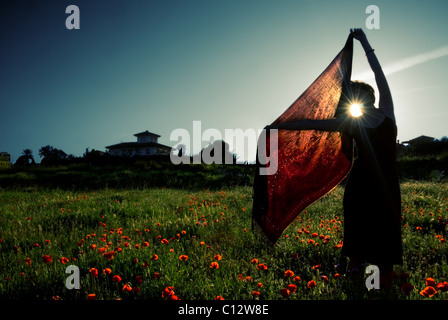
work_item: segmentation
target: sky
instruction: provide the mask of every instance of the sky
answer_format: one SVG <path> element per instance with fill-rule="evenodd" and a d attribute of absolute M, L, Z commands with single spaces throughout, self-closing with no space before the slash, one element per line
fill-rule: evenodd
<path fill-rule="evenodd" d="M 425 134 L 438 139 L 448 135 L 448 107 L 446 95 L 448 91 L 448 44 L 446 16 L 448 2 L 432 0 L 422 1 L 234 0 L 1 0 L 0 8 L 0 152 L 10 152 L 13 163 L 25 149 L 31 149 L 37 163 L 41 160 L 37 152 L 43 146 L 50 145 L 75 156 L 82 156 L 86 148 L 106 151 L 106 146 L 122 142 L 137 141 L 133 134 L 148 130 L 160 135 L 159 143 L 174 147 L 178 141 L 170 141 L 170 134 L 179 127 L 193 133 L 193 121 L 200 121 L 202 131 L 212 127 L 224 135 L 226 129 L 258 130 L 271 123 L 293 103 L 319 75 L 342 48 L 352 27 L 363 28 L 385 72 L 392 92 L 398 129 L 398 139 L 402 142 Z M 361 45 L 355 40 L 352 78 L 375 84 Z M 71 15 L 65 11 L 70 4 L 79 7 L 80 29 L 66 29 L 66 19 Z M 366 8 L 373 4 L 379 8 L 379 29 L 368 29 L 365 22 L 372 13 L 366 13 Z M 239 156 L 240 160 L 254 160 L 253 146 Z M 192 142 L 192 152 L 197 151 L 209 142 L 202 140 L 200 146 Z"/>

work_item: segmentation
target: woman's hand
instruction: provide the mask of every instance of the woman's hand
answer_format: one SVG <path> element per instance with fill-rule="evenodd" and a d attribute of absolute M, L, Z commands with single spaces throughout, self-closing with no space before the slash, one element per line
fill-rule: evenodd
<path fill-rule="evenodd" d="M 356 39 L 361 42 L 365 41 L 367 40 L 366 36 L 364 32 L 361 28 L 353 28 L 355 29 L 350 29 L 351 35 Z"/>

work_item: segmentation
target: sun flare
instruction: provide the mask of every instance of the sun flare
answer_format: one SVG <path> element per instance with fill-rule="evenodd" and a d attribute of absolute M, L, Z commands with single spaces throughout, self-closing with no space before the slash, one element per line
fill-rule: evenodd
<path fill-rule="evenodd" d="M 358 117 L 362 115 L 361 107 L 360 105 L 355 103 L 355 104 L 350 105 L 350 112 L 351 116 L 356 117 Z"/>

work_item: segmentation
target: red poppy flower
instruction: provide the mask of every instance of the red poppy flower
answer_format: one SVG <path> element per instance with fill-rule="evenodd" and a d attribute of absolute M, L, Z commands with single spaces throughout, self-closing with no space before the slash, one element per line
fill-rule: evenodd
<path fill-rule="evenodd" d="M 219 268 L 219 264 L 216 262 L 212 262 L 210 266 L 210 268 L 214 269 L 218 269 Z"/>
<path fill-rule="evenodd" d="M 308 288 L 312 288 L 316 287 L 317 284 L 316 283 L 314 280 L 312 280 L 308 282 L 307 285 Z"/>
<path fill-rule="evenodd" d="M 436 287 L 437 284 L 436 283 L 434 279 L 429 277 L 426 280 L 426 286 Z"/>
<path fill-rule="evenodd" d="M 162 297 L 164 298 L 171 297 L 169 296 L 174 295 L 174 288 L 171 286 L 169 286 L 165 288 L 162 292 Z"/>
<path fill-rule="evenodd" d="M 186 255 L 183 255 L 179 256 L 179 259 L 182 261 L 186 261 L 188 258 L 188 256 Z"/>
<path fill-rule="evenodd" d="M 253 291 L 252 294 L 253 297 L 259 297 L 260 296 L 260 292 L 258 291 Z"/>
<path fill-rule="evenodd" d="M 116 251 L 109 251 L 111 252 L 107 252 L 103 253 L 103 256 L 108 260 L 112 260 L 114 258 L 115 252 Z"/>
<path fill-rule="evenodd" d="M 98 270 L 95 268 L 90 268 L 89 272 L 92 276 L 97 277 L 98 277 Z"/>
<path fill-rule="evenodd" d="M 94 294 L 88 294 L 87 299 L 88 300 L 96 300 L 96 295 Z"/>
<path fill-rule="evenodd" d="M 284 276 L 286 277 L 290 277 L 294 276 L 294 272 L 293 271 L 288 269 L 288 270 L 285 271 Z"/>
<path fill-rule="evenodd" d="M 52 257 L 51 259 L 50 255 L 44 255 L 43 258 L 43 262 L 49 264 L 47 263 L 51 263 L 52 261 Z"/>
<path fill-rule="evenodd" d="M 280 290 L 280 294 L 284 297 L 288 297 L 290 294 L 290 290 L 286 289 L 288 288 L 284 288 Z"/>
<path fill-rule="evenodd" d="M 342 246 L 342 243 L 341 243 L 334 245 L 333 249 L 334 248 L 336 250 L 342 248 L 343 244 Z"/>
<path fill-rule="evenodd" d="M 112 279 L 113 282 L 121 282 L 122 279 L 121 278 L 119 275 L 114 275 Z"/>
<path fill-rule="evenodd" d="M 130 292 L 132 291 L 132 287 L 128 284 L 125 284 L 122 289 L 123 292 Z"/>
<path fill-rule="evenodd" d="M 444 281 L 446 282 L 442 282 L 438 284 L 436 288 L 438 288 L 436 289 L 443 292 L 447 292 L 448 290 L 448 282 Z"/>
<path fill-rule="evenodd" d="M 437 292 L 437 290 L 433 288 L 435 287 L 429 286 L 427 286 L 424 290 L 420 291 L 420 295 L 427 297 L 431 297 L 435 295 Z"/>
<path fill-rule="evenodd" d="M 288 283 L 287 288 L 290 292 L 295 293 L 297 289 L 297 286 L 293 284 L 289 284 Z"/>
<path fill-rule="evenodd" d="M 295 277 L 294 278 L 294 282 L 300 282 L 301 280 L 302 279 L 298 276 L 297 276 Z"/>
<path fill-rule="evenodd" d="M 259 264 L 257 267 L 258 270 L 267 270 L 267 266 L 264 264 Z"/>
<path fill-rule="evenodd" d="M 67 264 L 65 263 L 69 262 L 69 259 L 65 257 L 61 257 L 59 260 L 62 264 Z"/>
<path fill-rule="evenodd" d="M 111 274 L 112 270 L 109 268 L 105 268 L 103 271 L 103 273 L 107 275 Z"/>
<path fill-rule="evenodd" d="M 406 295 L 410 295 L 410 293 L 411 293 L 413 289 L 414 291 L 414 286 L 412 284 L 408 283 L 403 283 L 401 287 L 401 289 Z"/>

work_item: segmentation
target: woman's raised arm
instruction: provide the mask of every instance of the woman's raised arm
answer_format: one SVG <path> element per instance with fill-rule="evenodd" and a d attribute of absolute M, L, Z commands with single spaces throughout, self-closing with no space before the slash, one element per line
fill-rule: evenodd
<path fill-rule="evenodd" d="M 370 66 L 375 75 L 375 79 L 379 92 L 380 97 L 378 105 L 383 114 L 387 116 L 395 121 L 394 109 L 393 104 L 392 97 L 389 86 L 383 71 L 374 51 L 369 43 L 365 34 L 362 29 L 352 29 L 351 31 L 355 39 L 359 41 L 364 49 Z"/>

